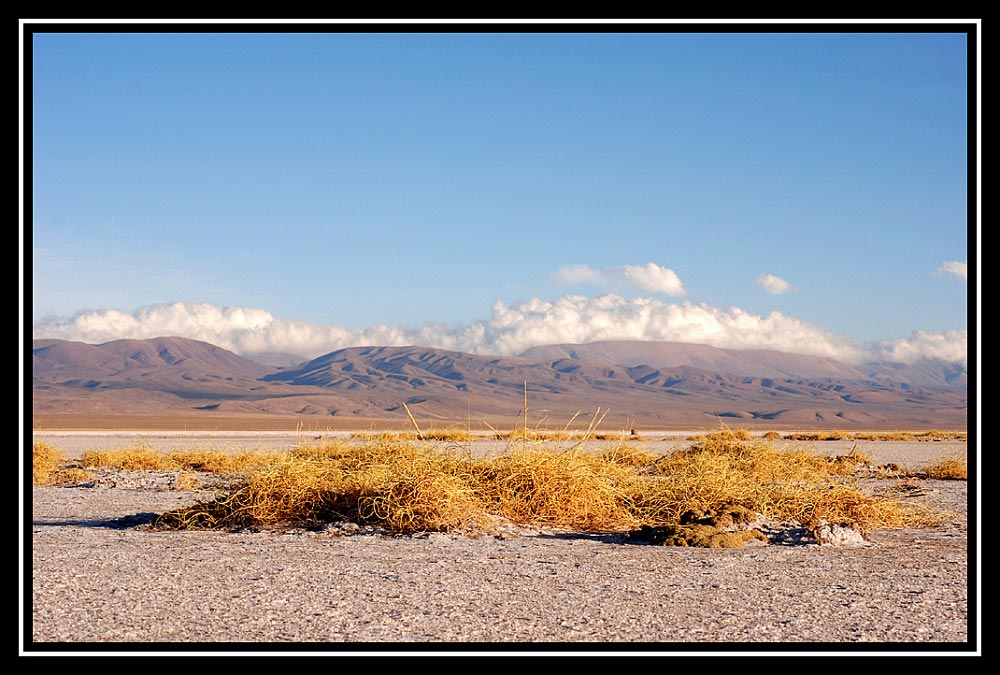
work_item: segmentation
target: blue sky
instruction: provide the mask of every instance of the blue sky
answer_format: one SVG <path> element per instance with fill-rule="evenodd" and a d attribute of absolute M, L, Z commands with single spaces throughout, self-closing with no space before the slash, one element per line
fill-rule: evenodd
<path fill-rule="evenodd" d="M 911 33 L 486 33 L 460 33 L 36 34 L 31 49 L 31 175 L 31 290 L 33 335 L 92 341 L 180 332 L 242 351 L 289 351 L 311 355 L 362 342 L 425 342 L 477 351 L 515 352 L 534 343 L 620 337 L 701 341 L 726 347 L 771 347 L 851 358 L 924 354 L 964 361 L 968 310 L 965 264 L 970 256 L 968 197 L 968 86 L 967 37 L 961 33 L 921 33 L 919 23 Z"/>

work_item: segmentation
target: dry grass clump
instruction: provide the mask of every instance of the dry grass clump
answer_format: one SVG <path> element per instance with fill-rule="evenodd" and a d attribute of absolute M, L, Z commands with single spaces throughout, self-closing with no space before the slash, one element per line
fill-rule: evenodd
<path fill-rule="evenodd" d="M 221 475 L 245 471 L 255 468 L 268 466 L 288 460 L 285 453 L 270 451 L 251 451 L 223 452 L 211 450 L 186 450 L 167 453 L 168 460 L 181 470 L 200 471 Z"/>
<path fill-rule="evenodd" d="M 518 441 L 525 440 L 535 443 L 544 442 L 574 441 L 581 442 L 590 440 L 603 441 L 619 441 L 625 439 L 632 441 L 642 440 L 640 436 L 631 434 L 627 431 L 615 433 L 558 430 L 554 431 L 530 428 L 526 430 L 521 429 L 504 432 L 494 431 L 493 436 L 496 440 Z"/>
<path fill-rule="evenodd" d="M 864 453 L 857 451 L 857 443 L 846 455 L 838 455 L 825 458 L 827 462 L 831 462 L 834 466 L 831 470 L 832 473 L 837 473 L 841 475 L 849 475 L 854 473 L 856 469 L 871 466 L 870 458 Z"/>
<path fill-rule="evenodd" d="M 482 516 L 482 511 L 465 475 L 465 461 L 460 457 L 431 448 L 399 443 L 380 443 L 355 446 L 340 444 L 297 449 L 287 462 L 247 474 L 244 484 L 221 498 L 161 515 L 157 524 L 173 527 L 317 526 L 330 521 L 351 520 L 365 524 L 373 523 L 398 532 L 429 531 L 460 529 Z"/>
<path fill-rule="evenodd" d="M 679 524 L 685 512 L 742 508 L 776 520 L 815 524 L 822 520 L 872 529 L 927 522 L 925 515 L 892 498 L 862 492 L 854 471 L 868 462 L 859 452 L 829 459 L 803 450 L 777 450 L 765 441 L 726 430 L 706 436 L 694 446 L 663 457 L 622 444 L 598 455 L 577 445 L 567 450 L 516 444 L 498 457 L 476 458 L 467 453 L 390 438 L 359 444 L 336 443 L 295 449 L 280 462 L 249 471 L 230 492 L 209 502 L 160 515 L 157 523 L 169 527 L 311 527 L 342 520 L 381 526 L 394 532 L 441 531 L 481 532 L 492 523 L 539 524 L 585 531 L 620 531 L 645 525 L 656 526 Z"/>
<path fill-rule="evenodd" d="M 639 467 L 645 467 L 652 466 L 660 458 L 659 454 L 640 449 L 629 443 L 618 443 L 611 448 L 603 452 L 600 456 L 602 460 L 615 463 L 626 466 Z"/>
<path fill-rule="evenodd" d="M 528 428 L 526 429 L 522 428 L 509 431 L 494 431 L 493 435 L 496 440 L 508 440 L 519 441 L 524 440 L 536 443 L 541 442 L 578 440 L 584 438 L 583 433 L 560 430 L 553 431 L 541 429 Z"/>
<path fill-rule="evenodd" d="M 81 464 L 85 467 L 108 467 L 123 470 L 171 470 L 180 468 L 174 460 L 167 455 L 158 451 L 151 447 L 140 444 L 135 447 L 111 450 L 87 450 L 81 456 Z"/>
<path fill-rule="evenodd" d="M 944 480 L 968 480 L 968 473 L 967 460 L 963 457 L 946 457 L 924 467 L 923 473 L 926 478 Z"/>
<path fill-rule="evenodd" d="M 62 451 L 55 447 L 42 442 L 35 442 L 33 446 L 32 461 L 32 476 L 34 485 L 44 486 L 73 484 L 90 479 L 89 475 L 81 469 L 70 465 Z"/>
<path fill-rule="evenodd" d="M 33 446 L 32 463 L 32 469 L 33 483 L 37 485 L 45 485 L 52 484 L 57 471 L 65 462 L 65 456 L 56 448 L 43 443 L 36 442 Z"/>
<path fill-rule="evenodd" d="M 810 529 L 822 521 L 831 523 L 855 525 L 863 531 L 885 528 L 896 528 L 927 525 L 934 521 L 933 514 L 904 502 L 863 493 L 855 486 L 844 484 L 832 484 L 825 487 L 815 486 L 782 495 L 778 493 L 773 502 L 781 508 L 782 517 L 800 522 Z"/>
<path fill-rule="evenodd" d="M 792 520 L 807 524 L 821 521 L 857 524 L 860 528 L 897 527 L 918 515 L 899 502 L 863 493 L 854 476 L 855 466 L 867 464 L 867 459 L 859 453 L 835 458 L 822 457 L 804 450 L 777 450 L 762 439 L 750 441 L 739 440 L 736 434 L 727 431 L 708 435 L 699 443 L 661 459 L 655 466 L 655 479 L 638 499 L 646 521 L 678 522 L 687 510 L 710 511 L 733 503 L 779 521 Z"/>
<path fill-rule="evenodd" d="M 475 490 L 490 513 L 519 524 L 538 523 L 587 531 L 605 531 L 634 526 L 638 521 L 629 504 L 629 496 L 637 489 L 641 479 L 631 466 L 618 464 L 581 449 L 559 451 L 532 448 L 527 450 L 517 450 L 493 459 L 474 463 L 472 475 Z"/>
<path fill-rule="evenodd" d="M 921 433 L 915 433 L 914 438 L 919 441 L 932 441 L 955 440 L 967 440 L 967 432 L 955 431 L 943 431 L 934 429 Z"/>
<path fill-rule="evenodd" d="M 817 441 L 849 440 L 853 437 L 849 434 L 844 432 L 834 431 L 819 431 L 815 432 L 796 432 L 783 435 L 784 440 L 801 441 L 808 441 L 810 442 Z"/>
<path fill-rule="evenodd" d="M 762 438 L 766 440 L 776 440 L 781 439 L 781 433 L 772 430 L 767 432 L 762 435 Z"/>
<path fill-rule="evenodd" d="M 474 440 L 474 436 L 468 429 L 454 428 L 448 428 L 438 429 L 432 428 L 422 432 L 422 439 L 425 440 L 439 441 L 453 443 L 466 443 Z"/>
<path fill-rule="evenodd" d="M 187 450 L 164 453 L 146 445 L 140 444 L 130 448 L 107 450 L 88 450 L 81 455 L 81 464 L 85 467 L 108 467 L 123 470 L 176 471 L 188 470 L 205 472 L 222 475 L 270 465 L 283 460 L 282 453 L 259 451 L 243 451 L 231 453 L 214 450 Z"/>
<path fill-rule="evenodd" d="M 877 441 L 913 441 L 916 435 L 912 432 L 902 431 L 884 431 L 882 432 L 856 432 L 849 437 L 856 440 Z"/>
<path fill-rule="evenodd" d="M 897 431 L 859 432 L 826 431 L 789 433 L 783 436 L 784 440 L 803 441 L 861 440 L 868 441 L 925 441 L 966 440 L 967 432 L 931 430 L 923 432 L 897 430 Z"/>
<path fill-rule="evenodd" d="M 442 451 L 425 443 L 420 443 L 391 435 L 384 435 L 370 441 L 359 443 L 348 443 L 340 440 L 320 445 L 296 447 L 289 452 L 290 461 L 326 461 L 333 462 L 344 470 L 359 471 L 375 466 L 411 461 L 424 456 L 429 452 L 435 455 L 452 456 L 451 452 Z"/>
<path fill-rule="evenodd" d="M 620 528 L 634 523 L 615 491 L 615 480 L 634 480 L 634 472 L 581 451 L 561 452 L 534 450 L 478 460 L 426 446 L 382 443 L 352 446 L 344 445 L 297 450 L 290 463 L 247 475 L 245 484 L 224 497 L 160 516 L 157 524 L 174 527 L 316 526 L 332 520 L 351 520 L 364 524 L 376 524 L 396 532 L 480 530 L 499 517 L 516 523 L 545 523 L 587 530 Z"/>
<path fill-rule="evenodd" d="M 410 431 L 379 431 L 375 432 L 355 432 L 350 435 L 351 438 L 369 442 L 388 442 L 404 440 L 413 441 L 418 440 L 418 436 L 416 432 Z"/>
<path fill-rule="evenodd" d="M 357 433 L 351 434 L 351 438 L 372 442 L 415 441 L 421 440 L 459 443 L 472 442 L 476 436 L 466 429 L 450 427 L 452 428 L 434 428 L 418 431 L 384 431 L 368 433 Z"/>
<path fill-rule="evenodd" d="M 156 523 L 179 529 L 241 527 L 271 523 L 296 523 L 300 514 L 310 514 L 322 510 L 331 481 L 328 474 L 337 471 L 336 467 L 314 462 L 286 462 L 288 463 L 248 473 L 243 482 L 226 495 L 207 502 L 201 502 L 193 507 L 168 512 L 159 516 Z"/>

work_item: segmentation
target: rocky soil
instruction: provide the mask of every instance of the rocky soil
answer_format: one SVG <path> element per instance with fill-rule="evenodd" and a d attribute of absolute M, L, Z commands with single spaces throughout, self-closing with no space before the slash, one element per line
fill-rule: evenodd
<path fill-rule="evenodd" d="M 810 537 L 776 536 L 735 548 L 657 546 L 614 534 L 590 534 L 534 528 L 507 528 L 494 535 L 427 534 L 400 536 L 339 523 L 314 531 L 157 531 L 141 525 L 151 515 L 207 498 L 204 492 L 184 491 L 169 472 L 104 472 L 75 487 L 34 487 L 31 492 L 24 593 L 25 618 L 22 653 L 57 653 L 78 650 L 250 653 L 289 649 L 341 654 L 578 652 L 705 653 L 929 652 L 965 655 L 978 654 L 978 595 L 974 575 L 977 546 L 969 547 L 969 482 L 927 480 L 909 497 L 945 513 L 944 522 L 931 528 L 875 531 L 858 540 L 822 544 Z"/>

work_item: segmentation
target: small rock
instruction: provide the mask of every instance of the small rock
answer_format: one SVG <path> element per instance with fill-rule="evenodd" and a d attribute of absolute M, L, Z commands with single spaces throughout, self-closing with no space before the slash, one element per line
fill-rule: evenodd
<path fill-rule="evenodd" d="M 356 523 L 348 521 L 339 521 L 335 522 L 325 523 L 316 530 L 317 534 L 323 534 L 337 536 L 356 534 L 360 532 L 361 526 Z"/>
<path fill-rule="evenodd" d="M 821 520 L 819 524 L 813 529 L 813 534 L 817 541 L 820 545 L 841 546 L 863 545 L 867 543 L 862 533 L 850 526 L 830 523 Z"/>

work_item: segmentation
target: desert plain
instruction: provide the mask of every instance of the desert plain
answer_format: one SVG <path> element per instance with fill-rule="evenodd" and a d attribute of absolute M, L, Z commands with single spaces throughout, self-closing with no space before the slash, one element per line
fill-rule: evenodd
<path fill-rule="evenodd" d="M 27 653 L 101 652 L 238 653 L 305 651 L 333 654 L 524 653 L 631 652 L 649 654 L 977 653 L 978 546 L 970 546 L 970 507 L 976 513 L 975 481 L 925 480 L 912 497 L 946 514 L 934 528 L 871 531 L 864 542 L 838 546 L 809 543 L 763 544 L 727 549 L 641 545 L 614 533 L 585 533 L 528 526 L 485 537 L 437 532 L 399 536 L 372 528 L 331 527 L 318 531 L 152 531 L 126 526 L 132 516 L 169 511 L 205 498 L 203 493 L 176 489 L 165 476 L 143 478 L 107 471 L 89 483 L 67 487 L 32 487 L 29 508 L 30 575 L 25 578 L 24 649 Z M 297 430 L 34 429 L 32 436 L 76 457 L 85 450 L 146 446 L 166 452 L 178 449 L 281 449 L 351 435 L 347 430 Z M 944 457 L 968 456 L 967 441 L 778 441 L 832 456 L 858 449 L 876 462 L 916 468 Z M 644 430 L 634 442 L 661 453 L 688 446 L 697 430 Z M 483 438 L 470 444 L 481 454 L 501 452 L 506 442 Z M 596 451 L 615 440 L 588 440 Z"/>

